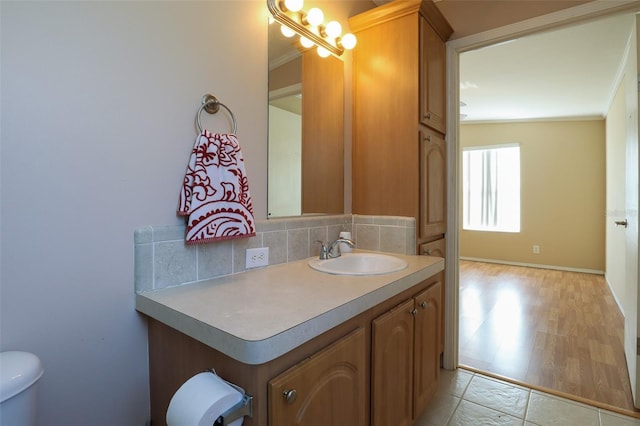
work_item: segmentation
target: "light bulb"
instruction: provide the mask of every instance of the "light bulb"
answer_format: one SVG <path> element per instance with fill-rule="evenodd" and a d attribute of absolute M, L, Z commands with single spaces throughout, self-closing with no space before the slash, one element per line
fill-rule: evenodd
<path fill-rule="evenodd" d="M 284 3 L 286 9 L 292 12 L 297 12 L 301 10 L 303 6 L 303 0 L 285 0 Z"/>
<path fill-rule="evenodd" d="M 317 53 L 320 57 L 325 58 L 329 56 L 330 54 L 330 53 L 326 48 L 319 46 L 318 45 L 317 52 Z"/>
<path fill-rule="evenodd" d="M 318 8 L 313 8 L 308 11 L 308 12 L 306 16 L 306 19 L 309 24 L 314 26 L 318 26 L 322 23 L 324 19 L 324 15 L 322 11 Z"/>
<path fill-rule="evenodd" d="M 339 22 L 335 21 L 331 21 L 326 25 L 325 29 L 326 35 L 334 39 L 340 36 L 342 32 L 342 28 Z"/>
<path fill-rule="evenodd" d="M 354 48 L 356 45 L 357 41 L 356 36 L 350 33 L 346 33 L 341 39 L 340 42 L 344 49 L 350 50 Z"/>
<path fill-rule="evenodd" d="M 281 25 L 281 32 L 285 37 L 289 38 L 296 34 L 295 31 L 284 25 Z"/>
<path fill-rule="evenodd" d="M 300 42 L 304 48 L 311 48 L 314 44 L 312 41 L 307 38 L 303 36 L 301 36 L 300 38 Z"/>

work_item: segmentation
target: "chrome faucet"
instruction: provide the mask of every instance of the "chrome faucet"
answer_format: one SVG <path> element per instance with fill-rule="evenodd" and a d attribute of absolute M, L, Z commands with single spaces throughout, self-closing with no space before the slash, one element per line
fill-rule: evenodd
<path fill-rule="evenodd" d="M 314 242 L 321 245 L 319 259 L 323 260 L 340 257 L 341 253 L 338 246 L 339 243 L 343 243 L 347 244 L 351 248 L 355 247 L 355 242 L 349 239 L 343 238 L 339 238 L 330 244 L 319 240 Z M 335 252 L 337 247 L 337 253 Z"/>

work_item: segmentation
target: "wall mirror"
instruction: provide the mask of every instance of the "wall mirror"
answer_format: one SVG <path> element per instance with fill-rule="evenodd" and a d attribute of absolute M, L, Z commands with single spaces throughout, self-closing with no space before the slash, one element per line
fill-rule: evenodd
<path fill-rule="evenodd" d="M 344 214 L 344 142 L 345 126 L 344 113 L 345 91 L 345 60 L 350 64 L 351 54 L 343 54 L 338 58 L 334 56 L 320 57 L 315 48 L 304 49 L 301 45 L 297 36 L 290 38 L 283 36 L 278 23 L 271 23 L 269 27 L 269 112 L 268 217 L 277 217 L 319 214 Z M 331 19 L 341 23 L 344 36 L 348 31 L 348 18 L 377 6 L 373 1 L 351 0 L 304 0 L 304 10 L 319 6 L 324 12 L 325 23 Z M 346 36 L 340 40 L 346 41 Z"/>
<path fill-rule="evenodd" d="M 317 214 L 342 214 L 344 210 L 344 72 L 343 61 L 333 56 L 321 58 L 314 49 L 304 49 L 294 37 L 290 38 L 283 36 L 278 23 L 269 24 L 269 104 L 268 177 L 268 218 Z"/>
<path fill-rule="evenodd" d="M 332 56 L 320 58 L 314 50 L 306 50 L 282 35 L 278 23 L 273 23 L 269 29 L 269 151 L 268 176 L 268 217 L 298 216 L 308 214 L 321 214 L 344 213 L 344 146 L 343 141 L 344 127 L 343 112 L 344 104 L 343 61 Z"/>

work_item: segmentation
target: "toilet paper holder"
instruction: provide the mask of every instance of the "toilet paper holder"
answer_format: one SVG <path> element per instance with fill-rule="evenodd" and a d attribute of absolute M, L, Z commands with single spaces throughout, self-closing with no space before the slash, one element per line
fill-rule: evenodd
<path fill-rule="evenodd" d="M 245 393 L 244 389 L 234 384 L 223 379 L 221 379 L 244 395 L 239 402 L 222 413 L 213 424 L 213 426 L 227 426 L 236 420 L 244 416 L 253 417 L 252 403 L 253 397 Z M 207 370 L 207 372 L 217 375 L 214 369 Z"/>

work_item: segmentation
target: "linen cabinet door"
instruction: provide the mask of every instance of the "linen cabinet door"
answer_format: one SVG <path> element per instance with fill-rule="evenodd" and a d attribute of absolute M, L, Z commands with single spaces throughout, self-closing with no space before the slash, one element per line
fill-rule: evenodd
<path fill-rule="evenodd" d="M 442 133 L 446 133 L 446 48 L 445 43 L 427 21 L 421 17 L 420 22 L 420 118 L 421 124 L 428 126 Z"/>
<path fill-rule="evenodd" d="M 440 366 L 440 353 L 441 289 L 442 283 L 438 281 L 414 298 L 417 312 L 415 316 L 415 347 L 414 370 L 414 398 L 413 415 L 414 419 L 420 415 L 437 389 Z"/>
<path fill-rule="evenodd" d="M 414 300 L 410 299 L 392 310 L 375 319 L 372 324 L 372 374 L 371 381 L 372 395 L 371 399 L 372 409 L 372 426 L 408 426 L 412 424 L 413 351 L 414 339 Z"/>
<path fill-rule="evenodd" d="M 295 425 L 313 426 L 344 425 L 365 426 L 367 420 L 368 394 L 366 387 L 366 373 L 365 335 L 364 328 L 360 328 L 304 361 L 286 371 L 270 381 L 268 385 L 269 413 L 269 426 Z"/>
<path fill-rule="evenodd" d="M 424 240 L 436 236 L 443 235 L 446 231 L 446 144 L 443 136 L 436 132 L 422 128 L 419 134 L 420 147 L 419 151 L 420 161 L 420 183 L 419 187 L 420 201 L 419 222 L 420 238 Z"/>

